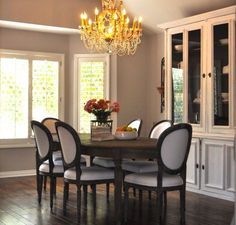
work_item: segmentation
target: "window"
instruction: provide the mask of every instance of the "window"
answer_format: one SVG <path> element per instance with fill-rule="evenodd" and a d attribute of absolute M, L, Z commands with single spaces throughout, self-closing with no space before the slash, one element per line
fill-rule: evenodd
<path fill-rule="evenodd" d="M 179 123 L 183 122 L 183 106 L 184 108 L 183 101 L 184 103 L 183 94 L 183 87 L 184 83 L 183 78 L 183 70 L 181 69 L 172 68 L 173 90 L 173 103 L 172 101 L 173 107 L 173 116 L 174 116 L 173 120 L 175 123 Z"/>
<path fill-rule="evenodd" d="M 59 84 L 63 59 L 62 55 L 27 52 L 23 52 L 17 51 L 18 52 L 0 50 L 0 125 L 0 139 L 11 140 L 29 139 L 31 135 L 30 121 L 33 119 L 40 121 L 45 117 L 60 117 L 60 95 Z"/>
<path fill-rule="evenodd" d="M 109 99 L 109 55 L 103 55 L 97 54 L 99 55 L 76 55 L 77 73 L 78 78 L 77 85 L 78 93 L 77 97 L 78 107 L 78 111 L 77 115 L 78 115 L 77 123 L 78 131 L 81 133 L 90 133 L 90 120 L 95 119 L 93 115 L 88 113 L 84 111 L 84 106 L 86 102 L 90 99 L 94 98 L 98 99 L 103 98 Z"/>

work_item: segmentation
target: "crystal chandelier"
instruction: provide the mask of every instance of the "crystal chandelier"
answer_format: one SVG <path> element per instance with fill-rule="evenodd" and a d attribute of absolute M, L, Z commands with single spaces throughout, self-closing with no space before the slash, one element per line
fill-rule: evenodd
<path fill-rule="evenodd" d="M 102 0 L 102 10 L 99 14 L 99 10 L 95 7 L 95 20 L 93 21 L 89 18 L 85 12 L 81 14 L 81 25 L 79 26 L 79 30 L 81 35 L 81 39 L 89 50 L 93 52 L 106 52 L 110 54 L 117 54 L 121 56 L 126 54 L 129 55 L 133 55 L 136 51 L 137 47 L 141 42 L 142 30 L 141 26 L 142 18 L 134 18 L 132 26 L 129 25 L 130 20 L 126 13 L 122 0 Z"/>

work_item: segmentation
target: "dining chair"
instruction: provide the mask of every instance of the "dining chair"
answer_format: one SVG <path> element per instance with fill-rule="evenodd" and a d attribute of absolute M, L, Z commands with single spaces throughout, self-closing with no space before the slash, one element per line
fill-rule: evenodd
<path fill-rule="evenodd" d="M 53 138 L 48 128 L 38 121 L 32 120 L 31 123 L 31 127 L 34 133 L 34 137 L 36 146 L 36 169 L 37 185 L 38 201 L 41 205 L 42 187 L 43 181 L 43 177 L 50 177 L 50 205 L 51 211 L 53 208 L 53 194 L 56 193 L 56 178 L 59 177 L 63 177 L 64 173 L 63 165 L 61 160 L 53 160 Z"/>
<path fill-rule="evenodd" d="M 93 189 L 93 196 L 95 201 L 96 191 L 96 185 L 101 184 L 114 183 L 114 171 L 112 170 L 96 166 L 85 167 L 81 167 L 80 161 L 81 155 L 81 144 L 80 139 L 78 134 L 69 124 L 62 122 L 56 122 L 56 128 L 57 132 L 61 145 L 63 159 L 64 169 L 65 170 L 64 175 L 64 183 L 63 206 L 63 213 L 66 214 L 66 204 L 68 200 L 69 184 L 75 184 L 77 188 L 77 210 L 78 220 L 80 220 L 81 196 L 81 186 L 92 185 Z"/>
<path fill-rule="evenodd" d="M 55 125 L 56 122 L 60 122 L 61 120 L 57 118 L 51 117 L 46 117 L 40 122 L 48 128 L 53 137 L 53 161 L 62 161 L 61 147 L 58 138 Z M 44 179 L 44 190 L 46 190 L 47 176 L 45 176 Z M 86 164 L 86 160 L 85 157 L 81 157 L 81 162 L 82 164 Z"/>
<path fill-rule="evenodd" d="M 55 125 L 56 122 L 60 121 L 59 119 L 52 117 L 45 117 L 41 122 L 42 124 L 46 126 L 52 135 L 53 137 L 53 161 L 63 160 L 62 159 L 62 157 L 60 149 L 60 144 L 57 137 Z M 47 178 L 47 176 L 46 176 L 43 178 L 44 182 L 44 190 L 46 190 Z"/>
<path fill-rule="evenodd" d="M 145 159 L 147 160 L 143 160 L 123 161 L 122 164 L 122 168 L 125 174 L 130 173 L 138 173 L 149 172 L 153 172 L 157 171 L 158 167 L 156 162 L 152 160 L 149 160 Z M 162 132 L 168 128 L 173 124 L 171 120 L 162 120 L 154 124 L 149 133 L 149 138 L 154 138 L 158 139 Z M 142 196 L 142 192 L 140 189 L 139 193 L 139 197 L 141 202 Z M 136 196 L 136 192 L 134 187 L 133 192 L 134 196 Z M 151 191 L 149 191 L 149 199 L 151 199 Z"/>
<path fill-rule="evenodd" d="M 162 225 L 162 218 L 163 198 L 164 196 L 165 210 L 166 212 L 166 207 L 167 201 L 166 192 L 171 191 L 180 191 L 180 204 L 181 220 L 180 218 L 181 225 L 185 225 L 185 203 L 186 181 L 186 163 L 188 156 L 191 143 L 192 135 L 192 127 L 190 124 L 182 123 L 171 126 L 164 131 L 163 131 L 158 140 L 157 145 L 156 158 L 158 170 L 154 172 L 136 173 L 131 173 L 125 176 L 124 182 L 125 196 L 125 220 L 127 223 L 128 209 L 128 201 L 129 195 L 128 191 L 130 187 L 134 187 L 141 190 L 156 191 L 158 198 L 158 221 L 160 225 Z"/>
<path fill-rule="evenodd" d="M 112 168 L 112 170 L 115 166 L 115 164 L 113 158 L 103 157 L 94 157 L 92 163 L 98 166 L 100 166 L 106 168 Z M 136 128 L 139 137 L 140 135 L 140 134 L 142 126 L 142 119 L 138 118 L 131 121 L 125 126 L 129 127 Z M 107 191 L 107 195 L 109 195 L 109 184 L 107 184 L 106 191 Z M 128 161 L 125 159 L 123 159 L 123 161 Z"/>

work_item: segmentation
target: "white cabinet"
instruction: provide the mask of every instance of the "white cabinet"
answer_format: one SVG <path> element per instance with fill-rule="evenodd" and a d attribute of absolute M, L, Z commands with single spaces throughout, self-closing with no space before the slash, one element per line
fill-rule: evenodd
<path fill-rule="evenodd" d="M 235 125 L 235 69 L 235 15 L 236 7 L 231 7 L 226 10 L 214 12 L 177 21 L 160 26 L 165 29 L 165 35 L 166 81 L 165 88 L 166 114 L 167 118 L 171 119 L 175 122 L 187 122 L 192 124 L 196 133 L 212 133 L 232 135 Z"/>
<path fill-rule="evenodd" d="M 187 172 L 186 176 L 187 186 L 191 188 L 198 189 L 200 189 L 200 150 L 200 143 L 199 139 L 193 138 L 188 158 L 187 165 Z"/>
<path fill-rule="evenodd" d="M 235 180 L 234 177 L 234 162 L 233 164 L 234 156 L 234 149 L 233 142 L 231 141 L 212 140 L 204 139 L 202 142 L 202 177 L 201 182 L 202 180 L 201 186 L 202 190 L 220 194 L 233 197 L 234 185 Z"/>
<path fill-rule="evenodd" d="M 230 7 L 199 15 L 160 25 L 165 32 L 165 111 L 166 118 L 172 120 L 176 123 L 185 122 L 192 124 L 193 130 L 193 139 L 189 156 L 187 175 L 188 188 L 203 193 L 215 194 L 215 197 L 219 193 L 227 198 L 231 196 L 234 189 L 233 169 L 234 165 L 233 158 L 233 142 L 235 134 L 236 122 L 236 71 L 235 42 L 236 6 Z"/>
<path fill-rule="evenodd" d="M 190 190 L 217 197 L 227 199 L 233 199 L 234 195 L 235 178 L 234 159 L 234 146 L 233 141 L 229 141 L 210 139 L 201 139 L 193 138 L 192 142 L 189 156 L 187 164 L 187 189 Z"/>

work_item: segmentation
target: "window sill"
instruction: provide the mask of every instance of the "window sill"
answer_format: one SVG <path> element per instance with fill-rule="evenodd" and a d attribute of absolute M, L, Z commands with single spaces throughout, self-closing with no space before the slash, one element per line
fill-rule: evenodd
<path fill-rule="evenodd" d="M 34 148 L 35 146 L 35 144 L 33 143 L 8 143 L 10 144 L 4 143 L 5 144 L 1 143 L 0 146 L 0 150 L 9 149 L 15 149 L 30 148 Z"/>

